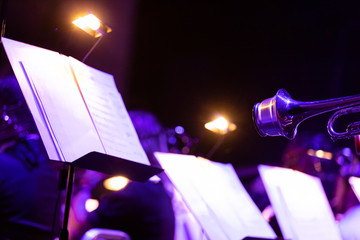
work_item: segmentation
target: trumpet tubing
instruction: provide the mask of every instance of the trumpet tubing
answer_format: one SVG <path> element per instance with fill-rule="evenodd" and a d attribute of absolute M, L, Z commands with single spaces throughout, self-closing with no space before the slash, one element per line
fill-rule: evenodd
<path fill-rule="evenodd" d="M 274 97 L 266 99 L 259 103 L 256 103 L 253 108 L 253 121 L 256 129 L 260 136 L 282 136 L 292 140 L 296 135 L 298 125 L 303 121 L 311 117 L 324 113 L 338 110 L 328 122 L 328 132 L 333 140 L 344 138 L 349 138 L 360 133 L 360 123 L 355 122 L 355 123 L 349 125 L 346 133 L 338 133 L 333 130 L 333 122 L 340 116 L 346 114 L 355 112 L 360 110 L 360 95 L 357 95 L 325 100 L 306 102 L 293 100 L 285 89 L 280 89 Z"/>

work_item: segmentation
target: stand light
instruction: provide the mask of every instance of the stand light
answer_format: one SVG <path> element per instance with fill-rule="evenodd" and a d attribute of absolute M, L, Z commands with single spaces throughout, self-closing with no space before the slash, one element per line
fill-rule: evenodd
<path fill-rule="evenodd" d="M 90 12 L 88 10 L 88 14 L 80 17 L 73 21 L 72 23 L 93 37 L 98 39 L 95 43 L 82 60 L 84 63 L 86 59 L 99 43 L 104 35 L 111 32 L 112 30 L 109 26 L 105 24 L 98 18 Z"/>
<path fill-rule="evenodd" d="M 224 139 L 226 134 L 232 131 L 236 130 L 236 128 L 237 128 L 235 124 L 228 121 L 227 119 L 220 115 L 218 115 L 218 117 L 214 120 L 205 124 L 204 127 L 209 130 L 215 133 L 220 135 L 219 139 L 217 141 L 206 156 L 208 158 L 210 158 L 215 152 L 222 143 Z"/>

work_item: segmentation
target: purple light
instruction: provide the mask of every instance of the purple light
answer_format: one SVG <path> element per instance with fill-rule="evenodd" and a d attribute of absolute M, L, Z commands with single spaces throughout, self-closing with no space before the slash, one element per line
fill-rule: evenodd
<path fill-rule="evenodd" d="M 175 128 L 175 132 L 178 134 L 183 134 L 184 132 L 184 128 L 181 126 L 176 126 Z"/>

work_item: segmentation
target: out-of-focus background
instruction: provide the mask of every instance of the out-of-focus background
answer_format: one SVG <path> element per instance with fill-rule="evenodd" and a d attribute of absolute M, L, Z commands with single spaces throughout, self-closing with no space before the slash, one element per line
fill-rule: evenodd
<path fill-rule="evenodd" d="M 236 131 L 227 134 L 223 142 L 211 158 L 215 161 L 232 163 L 238 169 L 264 164 L 275 164 L 280 162 L 282 150 L 289 140 L 282 138 L 261 138 L 254 129 L 251 116 L 253 104 L 275 95 L 278 89 L 285 88 L 295 100 L 312 101 L 359 94 L 360 68 L 360 3 L 350 1 L 175 1 L 115 0 L 90 1 L 84 0 L 52 0 L 48 1 L 32 0 L 12 0 L 7 2 L 6 15 L 7 19 L 5 37 L 53 50 L 81 60 L 97 40 L 78 29 L 71 23 L 81 11 L 89 10 L 111 27 L 113 32 L 106 35 L 87 59 L 86 64 L 114 75 L 119 90 L 128 109 L 144 109 L 152 112 L 168 127 L 182 126 L 188 135 L 196 140 L 191 154 L 206 156 L 217 141 L 219 136 L 205 129 L 204 124 L 212 120 L 216 113 L 222 114 L 237 125 Z M 328 113 L 306 121 L 299 126 L 299 131 L 326 132 Z M 336 143 L 353 147 L 353 140 L 344 140 Z M 2 51 L 2 63 L 6 56 Z"/>

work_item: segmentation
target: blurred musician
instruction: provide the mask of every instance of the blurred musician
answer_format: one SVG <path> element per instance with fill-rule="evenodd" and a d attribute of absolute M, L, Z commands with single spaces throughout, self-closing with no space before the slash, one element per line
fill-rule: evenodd
<path fill-rule="evenodd" d="M 163 184 L 158 177 L 155 181 L 139 182 L 131 181 L 123 188 L 115 191 L 109 190 L 104 187 L 104 183 L 108 178 L 113 177 L 104 174 L 92 171 L 84 171 L 77 180 L 82 182 L 76 185 L 81 188 L 73 198 L 70 236 L 74 239 L 79 239 L 83 235 L 85 231 L 91 228 L 103 228 L 120 230 L 128 234 L 132 240 L 140 240 L 145 239 L 152 240 L 172 240 L 174 236 L 174 213 L 172 208 L 171 199 Z M 130 112 L 130 116 L 137 131 L 144 149 L 151 163 L 155 166 L 153 151 L 167 151 L 163 144 L 163 139 L 158 135 L 163 131 L 157 120 L 151 116 Z M 84 207 L 88 199 L 95 199 L 99 204 L 95 210 L 87 213 Z"/>
<path fill-rule="evenodd" d="M 24 239 L 31 240 L 54 239 L 58 232 L 59 222 L 57 222 L 58 214 L 57 202 L 60 191 L 58 185 L 58 175 L 56 170 L 48 159 L 32 118 L 24 100 L 14 75 L 8 75 L 0 78 L 0 239 L 7 239 L 11 240 Z"/>
<path fill-rule="evenodd" d="M 111 191 L 104 189 L 103 182 L 110 177 L 103 174 L 91 171 L 85 171 L 78 180 L 77 186 L 83 186 L 75 195 L 72 201 L 71 229 L 70 236 L 73 240 L 81 238 L 85 231 L 95 227 L 115 229 L 126 232 L 132 240 L 140 239 L 173 240 L 185 240 L 198 239 L 203 234 L 200 227 L 182 200 L 180 195 L 175 190 L 165 173 L 161 173 L 158 177 L 153 177 L 147 183 L 131 182 L 119 191 Z M 153 152 L 169 152 L 169 132 L 171 138 L 175 137 L 173 133 L 170 129 L 164 129 L 157 118 L 151 112 L 140 110 L 130 110 L 129 115 L 137 132 L 141 143 L 152 165 L 159 166 L 158 162 L 154 156 Z M 84 204 L 90 198 L 99 200 L 99 206 L 93 211 L 87 214 Z M 172 152 L 180 153 L 182 148 L 175 150 L 174 138 L 170 142 Z M 189 148 L 188 141 L 185 145 Z M 176 145 L 183 145 L 180 142 Z"/>
<path fill-rule="evenodd" d="M 168 152 L 182 154 L 186 154 L 190 152 L 195 140 L 188 136 L 184 129 L 172 129 L 170 128 L 164 129 L 162 125 L 155 115 L 150 112 L 142 110 L 133 110 L 128 112 L 138 134 L 141 143 L 152 165 L 161 167 L 154 155 L 154 152 Z M 170 196 L 175 217 L 175 223 L 174 240 L 186 240 L 205 239 L 203 235 L 204 235 L 201 227 L 185 204 L 179 192 L 175 188 L 168 177 L 165 172 L 159 174 L 162 184 L 165 188 L 169 196 Z"/>
<path fill-rule="evenodd" d="M 332 208 L 333 212 L 338 219 L 340 219 L 342 214 L 352 205 L 354 195 L 346 181 L 347 177 L 343 175 L 341 170 L 345 167 L 341 165 L 338 159 L 342 156 L 342 152 L 335 147 L 329 136 L 323 133 L 315 133 L 303 132 L 296 135 L 294 140 L 288 142 L 282 154 L 281 165 L 283 167 L 294 169 L 313 176 L 318 177 L 321 181 L 328 199 Z M 277 223 L 274 218 L 274 213 L 271 207 L 265 191 L 265 189 L 260 178 L 258 178 L 249 185 L 249 193 L 259 208 L 270 222 L 277 234 L 281 236 L 281 233 Z"/>

